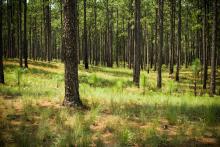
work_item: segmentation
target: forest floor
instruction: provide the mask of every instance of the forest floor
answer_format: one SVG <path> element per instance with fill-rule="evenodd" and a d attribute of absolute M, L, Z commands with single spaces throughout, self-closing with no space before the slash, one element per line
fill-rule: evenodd
<path fill-rule="evenodd" d="M 156 72 L 152 71 L 148 74 L 145 72 L 141 72 L 141 88 L 134 87 L 132 83 L 132 71 L 128 69 L 118 68 L 90 67 L 90 70 L 84 70 L 83 66 L 79 66 L 80 93 L 83 103 L 91 109 L 84 110 L 73 108 L 67 108 L 62 106 L 62 102 L 64 97 L 64 68 L 63 64 L 54 62 L 48 63 L 30 61 L 29 69 L 20 69 L 17 60 L 7 60 L 5 63 L 5 85 L 0 85 L 0 146 L 86 146 L 185 146 L 220 146 L 220 96 L 210 97 L 201 88 L 201 82 L 199 83 L 198 94 L 195 98 L 193 90 L 193 81 L 192 74 L 189 67 L 188 69 L 182 68 L 180 75 L 180 83 L 174 82 L 169 76 L 167 69 L 163 67 L 163 86 L 162 90 L 156 90 Z M 217 90 L 220 94 L 220 77 L 218 77 Z"/>

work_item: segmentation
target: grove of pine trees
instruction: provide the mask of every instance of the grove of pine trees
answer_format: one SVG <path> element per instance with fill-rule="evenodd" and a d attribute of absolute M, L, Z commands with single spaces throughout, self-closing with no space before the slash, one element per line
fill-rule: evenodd
<path fill-rule="evenodd" d="M 197 0 L 193 1 L 189 0 L 120 0 L 116 1 L 110 0 L 104 0 L 100 1 L 94 0 L 75 1 L 65 0 L 17 0 L 1 0 L 0 47 L 0 82 L 4 84 L 3 59 L 14 58 L 19 58 L 20 67 L 24 67 L 28 68 L 28 59 L 46 61 L 60 60 L 65 62 L 65 74 L 66 90 L 65 100 L 72 101 L 76 101 L 77 104 L 82 104 L 79 100 L 77 73 L 78 65 L 82 60 L 86 69 L 89 69 L 89 64 L 109 67 L 118 66 L 133 68 L 133 82 L 138 88 L 140 83 L 140 71 L 153 69 L 157 71 L 157 88 L 162 88 L 162 78 L 163 68 L 167 66 L 171 78 L 174 76 L 176 81 L 181 81 L 180 72 L 181 68 L 190 66 L 197 57 L 202 63 L 202 81 L 204 90 L 210 88 L 209 92 L 212 96 L 216 91 L 216 80 L 217 68 L 220 64 L 219 51 L 219 20 L 220 18 L 218 10 L 220 3 L 216 0 Z M 208 69 L 211 69 L 211 75 L 208 74 Z"/>

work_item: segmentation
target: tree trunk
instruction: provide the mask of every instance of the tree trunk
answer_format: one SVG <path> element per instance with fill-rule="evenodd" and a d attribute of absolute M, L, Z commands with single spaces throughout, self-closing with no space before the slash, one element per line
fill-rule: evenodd
<path fill-rule="evenodd" d="M 207 60 L 207 0 L 204 0 L 204 9 L 203 24 L 203 89 L 206 89 L 207 87 L 207 73 L 208 75 L 207 71 L 208 69 Z"/>
<path fill-rule="evenodd" d="M 27 28 L 26 24 L 27 14 L 27 2 L 28 1 L 24 0 L 24 58 L 25 62 L 24 60 L 25 66 L 25 68 L 28 68 L 28 63 L 27 58 L 28 58 L 27 43 Z"/>
<path fill-rule="evenodd" d="M 50 63 L 51 59 L 51 19 L 50 8 L 50 4 L 49 0 L 45 0 L 44 4 L 45 8 L 44 12 L 45 14 L 45 41 L 46 53 L 46 57 L 47 61 L 49 61 Z"/>
<path fill-rule="evenodd" d="M 159 0 L 159 41 L 158 56 L 158 60 L 157 75 L 157 88 L 161 88 L 162 86 L 162 77 L 161 72 L 162 62 L 162 58 L 163 42 L 163 8 L 164 2 L 163 0 Z"/>
<path fill-rule="evenodd" d="M 177 40 L 178 38 L 177 43 L 177 56 L 176 65 L 177 63 L 176 70 L 176 79 L 174 80 L 179 81 L 179 75 L 180 61 L 181 46 L 181 32 L 182 26 L 181 11 L 181 0 L 178 0 L 178 36 Z"/>
<path fill-rule="evenodd" d="M 18 11 L 19 15 L 19 50 L 20 56 L 19 54 L 20 62 L 20 67 L 23 67 L 23 54 L 22 39 L 22 1 L 20 0 L 19 1 Z"/>
<path fill-rule="evenodd" d="M 217 0 L 213 0 L 213 17 L 212 32 L 212 44 L 211 59 L 211 77 L 210 90 L 210 94 L 212 97 L 215 93 L 216 89 L 216 44 L 217 28 Z"/>
<path fill-rule="evenodd" d="M 87 20 L 86 15 L 86 4 L 87 4 L 86 0 L 84 0 L 84 59 L 85 69 L 89 69 L 88 60 L 88 52 L 87 37 L 87 25 L 86 18 Z"/>
<path fill-rule="evenodd" d="M 133 76 L 133 80 L 136 86 L 139 87 L 140 75 L 140 59 L 141 43 L 141 39 L 140 41 L 141 33 L 141 25 L 140 21 L 141 13 L 141 9 L 140 4 L 141 6 L 141 0 L 135 0 L 135 44 L 134 59 L 134 63 Z"/>
<path fill-rule="evenodd" d="M 63 104 L 69 106 L 82 106 L 82 103 L 80 99 L 79 92 L 78 72 L 78 66 L 77 51 L 78 53 L 77 46 L 77 0 L 64 0 L 64 40 L 63 38 L 64 44 L 64 49 L 65 49 L 64 53 L 65 73 L 65 98 Z"/>
<path fill-rule="evenodd" d="M 3 44 L 2 39 L 2 21 L 3 17 L 1 16 L 3 16 L 2 11 L 3 8 L 1 7 L 3 7 L 2 2 L 2 0 L 0 0 L 0 83 L 4 84 L 4 78 L 3 63 L 3 49 L 2 42 Z"/>
<path fill-rule="evenodd" d="M 171 25 L 169 26 L 171 26 L 170 30 L 171 28 L 170 39 L 170 52 L 169 57 L 170 55 L 169 68 L 169 74 L 172 75 L 174 71 L 174 66 L 173 68 L 174 64 L 174 56 L 175 40 L 175 10 L 176 0 L 171 0 L 171 15 L 170 19 L 171 21 Z"/>
<path fill-rule="evenodd" d="M 155 72 L 157 68 L 157 64 L 158 50 L 158 6 L 157 8 L 158 4 L 158 1 L 160 0 L 156 0 L 156 5 L 155 20 L 155 41 L 154 45 L 155 43 L 154 48 L 154 70 Z"/>
<path fill-rule="evenodd" d="M 95 33 L 94 39 L 94 43 L 95 57 L 95 65 L 97 66 L 99 64 L 98 57 L 98 39 L 97 24 L 97 6 L 96 2 L 97 4 L 96 0 L 94 0 L 94 23 L 95 31 L 94 35 Z"/>

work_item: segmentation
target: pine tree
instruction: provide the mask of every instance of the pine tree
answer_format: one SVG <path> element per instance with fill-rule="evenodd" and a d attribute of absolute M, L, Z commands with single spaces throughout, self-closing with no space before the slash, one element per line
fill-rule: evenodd
<path fill-rule="evenodd" d="M 79 92 L 78 72 L 78 64 L 77 51 L 78 53 L 77 46 L 77 22 L 78 24 L 77 17 L 77 0 L 64 0 L 64 36 L 63 40 L 64 46 L 64 52 L 65 76 L 65 98 L 63 104 L 69 106 L 82 106 L 82 103 L 80 99 Z"/>

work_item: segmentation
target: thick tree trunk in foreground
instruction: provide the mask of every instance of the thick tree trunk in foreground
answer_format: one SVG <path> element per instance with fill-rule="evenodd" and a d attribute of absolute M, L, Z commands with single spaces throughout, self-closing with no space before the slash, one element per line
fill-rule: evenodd
<path fill-rule="evenodd" d="M 134 58 L 134 62 L 133 77 L 133 81 L 135 84 L 135 85 L 139 87 L 140 75 L 140 59 L 141 43 L 141 37 L 140 39 L 141 35 L 141 26 L 140 22 L 141 12 L 140 8 L 141 2 L 140 0 L 135 0 L 135 45 Z"/>
<path fill-rule="evenodd" d="M 3 64 L 3 49 L 2 42 L 3 44 L 2 39 L 2 17 L 3 19 L 2 14 L 2 0 L 0 0 L 0 83 L 4 84 L 4 79 Z"/>
<path fill-rule="evenodd" d="M 78 24 L 77 17 L 77 0 L 64 0 L 64 33 L 63 37 L 64 49 L 64 53 L 65 73 L 65 98 L 63 104 L 69 106 L 82 106 L 82 103 L 80 99 L 79 92 L 78 72 L 78 64 L 77 51 L 78 53 L 77 46 L 77 22 Z"/>
<path fill-rule="evenodd" d="M 210 94 L 212 97 L 215 93 L 216 89 L 216 42 L 217 26 L 217 0 L 213 0 L 213 17 L 212 32 L 213 30 L 212 35 L 212 44 L 211 59 L 211 77 L 210 90 Z"/>
<path fill-rule="evenodd" d="M 157 71 L 157 88 L 161 88 L 162 86 L 162 79 L 161 72 L 162 62 L 162 58 L 163 42 L 163 6 L 164 2 L 163 0 L 159 0 L 159 41 L 158 56 L 158 60 L 157 64 L 158 62 Z"/>

